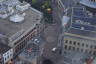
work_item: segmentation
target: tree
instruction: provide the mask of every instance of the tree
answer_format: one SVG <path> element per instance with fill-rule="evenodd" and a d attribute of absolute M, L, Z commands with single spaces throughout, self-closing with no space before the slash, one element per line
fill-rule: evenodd
<path fill-rule="evenodd" d="M 32 0 L 32 4 L 38 3 L 37 2 L 37 0 Z"/>

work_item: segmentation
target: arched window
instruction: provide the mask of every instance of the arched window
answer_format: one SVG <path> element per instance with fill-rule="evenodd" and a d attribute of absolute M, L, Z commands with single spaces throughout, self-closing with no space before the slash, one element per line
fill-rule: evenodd
<path fill-rule="evenodd" d="M 76 41 L 74 41 L 73 44 L 76 45 Z"/>
<path fill-rule="evenodd" d="M 72 44 L 72 41 L 69 41 L 69 44 Z"/>
<path fill-rule="evenodd" d="M 84 43 L 82 43 L 82 47 L 84 47 Z"/>
<path fill-rule="evenodd" d="M 73 47 L 69 46 L 69 50 L 73 49 L 71 48 Z"/>
<path fill-rule="evenodd" d="M 73 47 L 73 52 L 75 49 L 75 47 Z"/>
<path fill-rule="evenodd" d="M 79 45 L 77 46 L 80 46 L 80 42 L 76 43 Z"/>
<path fill-rule="evenodd" d="M 77 47 L 77 51 L 80 51 L 79 47 L 78 49 Z"/>
<path fill-rule="evenodd" d="M 67 47 L 69 46 L 65 45 L 65 49 L 69 48 Z"/>
<path fill-rule="evenodd" d="M 68 43 L 68 40 L 65 40 L 65 43 Z"/>
<path fill-rule="evenodd" d="M 81 49 L 81 52 L 83 52 L 83 49 Z"/>
<path fill-rule="evenodd" d="M 93 55 L 96 55 L 96 51 L 95 52 L 94 50 Z"/>

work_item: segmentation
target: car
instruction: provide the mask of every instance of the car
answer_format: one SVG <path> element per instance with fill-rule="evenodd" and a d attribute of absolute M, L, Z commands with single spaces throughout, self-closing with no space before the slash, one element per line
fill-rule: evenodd
<path fill-rule="evenodd" d="M 55 46 L 53 49 L 52 47 L 52 52 L 56 52 L 57 48 Z"/>

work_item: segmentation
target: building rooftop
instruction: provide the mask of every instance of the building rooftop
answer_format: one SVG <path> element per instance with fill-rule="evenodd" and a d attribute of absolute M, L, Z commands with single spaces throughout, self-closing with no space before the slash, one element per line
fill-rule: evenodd
<path fill-rule="evenodd" d="M 14 39 L 15 39 L 20 36 L 22 33 L 26 32 L 27 30 L 31 28 L 34 28 L 36 24 L 39 24 L 42 18 L 42 13 L 39 12 L 40 12 L 32 8 L 29 6 L 28 9 L 26 9 L 28 4 L 26 4 L 24 3 L 23 5 L 24 5 L 23 7 L 22 4 L 20 4 L 17 6 L 17 8 L 15 7 L 12 8 L 13 11 L 15 11 L 10 15 L 8 17 L 5 18 L 0 18 L 0 34 L 2 34 L 8 37 L 12 37 L 14 41 Z M 22 22 L 17 22 L 17 21 L 20 21 L 22 19 L 23 21 Z M 10 18 L 12 18 L 13 17 L 13 19 L 10 20 Z M 24 10 L 24 8 L 27 10 Z M 26 8 L 24 6 L 26 6 Z M 24 11 L 22 11 L 23 9 Z M 13 22 L 12 20 L 14 20 Z M 12 37 L 12 36 L 14 36 Z M 4 6 L 3 7 L 4 7 Z M 10 9 L 10 8 L 9 9 Z M 17 16 L 16 16 L 17 15 Z M 13 37 L 14 37 L 14 38 Z"/>
<path fill-rule="evenodd" d="M 84 5 L 92 8 L 96 8 L 96 2 L 93 2 L 89 0 L 80 0 L 80 3 Z"/>
<path fill-rule="evenodd" d="M 71 24 L 67 32 L 66 33 L 74 34 L 75 36 L 82 37 L 80 36 L 85 37 L 86 37 L 93 40 L 96 40 L 96 34 L 95 36 L 96 32 L 96 16 L 95 16 L 90 12 L 86 10 L 84 6 L 80 7 L 76 7 L 76 5 L 71 7 L 72 12 L 67 14 L 71 14 L 70 19 L 71 17 Z"/>
<path fill-rule="evenodd" d="M 71 7 L 73 6 L 74 3 L 75 5 L 74 1 L 70 0 L 61 0 L 63 6 L 64 3 L 64 8 Z M 76 1 L 77 1 L 78 0 L 76 0 Z M 71 1 L 71 2 L 70 3 L 70 1 Z"/>
<path fill-rule="evenodd" d="M 2 3 L 7 5 L 10 6 L 14 6 L 18 4 L 20 4 L 19 0 L 3 0 L 3 2 Z"/>
<path fill-rule="evenodd" d="M 0 41 L 0 54 L 1 54 L 6 52 L 10 49 L 12 48 L 8 46 L 4 44 L 3 45 Z"/>
<path fill-rule="evenodd" d="M 37 21 L 40 21 L 41 18 L 38 13 L 35 12 L 30 9 L 28 9 L 28 10 L 24 12 L 26 13 L 25 20 L 23 22 L 19 23 L 15 23 L 10 21 L 9 18 L 9 17 L 5 19 L 0 19 L 0 33 L 6 35 L 7 36 L 11 36 L 17 32 L 21 30 L 24 30 L 25 31 L 29 28 L 33 26 L 33 28 L 35 24 L 39 22 Z"/>

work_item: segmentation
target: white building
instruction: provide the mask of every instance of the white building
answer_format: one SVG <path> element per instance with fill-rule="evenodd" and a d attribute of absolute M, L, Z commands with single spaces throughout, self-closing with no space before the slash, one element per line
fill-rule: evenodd
<path fill-rule="evenodd" d="M 0 41 L 0 56 L 1 54 L 0 59 L 0 64 L 5 64 L 13 58 L 13 49 L 10 49 L 12 48 L 8 46 L 4 44 L 3 45 Z"/>

